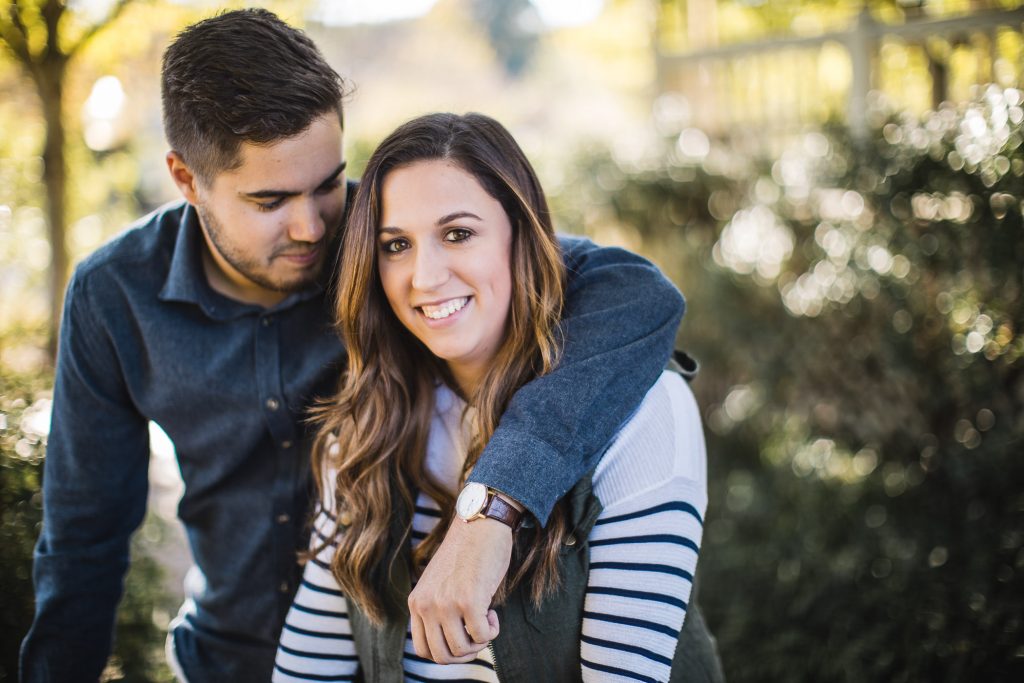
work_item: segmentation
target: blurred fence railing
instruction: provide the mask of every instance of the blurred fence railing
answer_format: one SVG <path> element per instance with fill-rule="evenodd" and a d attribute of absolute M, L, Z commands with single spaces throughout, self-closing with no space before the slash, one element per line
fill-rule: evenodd
<path fill-rule="evenodd" d="M 915 109 L 908 100 L 911 89 L 933 109 L 944 100 L 970 96 L 951 91 L 951 84 L 996 82 L 1006 86 L 1019 86 L 1024 68 L 1024 8 L 1005 10 L 986 10 L 955 18 L 910 20 L 903 24 L 882 24 L 863 10 L 850 29 L 807 37 L 796 37 L 712 47 L 680 54 L 657 47 L 657 85 L 660 93 L 675 93 L 687 98 L 690 124 L 712 134 L 722 134 L 739 127 L 754 126 L 761 135 L 783 134 L 832 119 L 844 118 L 854 131 L 864 131 L 867 124 L 868 94 L 878 89 L 903 109 Z M 886 47 L 912 48 L 913 60 L 904 53 L 894 64 L 886 64 L 886 57 L 894 52 Z"/>

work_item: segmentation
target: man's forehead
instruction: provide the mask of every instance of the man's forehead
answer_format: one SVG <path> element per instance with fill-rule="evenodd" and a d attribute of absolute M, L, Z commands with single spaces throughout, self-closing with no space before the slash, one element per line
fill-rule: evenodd
<path fill-rule="evenodd" d="M 305 192 L 320 185 L 337 173 L 344 160 L 341 129 L 336 122 L 333 127 L 315 122 L 307 130 L 296 136 L 263 144 L 243 142 L 238 149 L 238 164 L 218 175 L 236 191 L 244 194 L 269 191 L 292 192 Z"/>

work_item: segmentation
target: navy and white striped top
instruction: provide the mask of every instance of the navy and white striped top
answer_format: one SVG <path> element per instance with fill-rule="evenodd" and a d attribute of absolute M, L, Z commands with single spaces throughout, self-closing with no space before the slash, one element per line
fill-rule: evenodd
<path fill-rule="evenodd" d="M 637 412 L 622 429 L 594 472 L 594 491 L 604 507 L 590 535 L 590 563 L 581 634 L 581 675 L 584 681 L 663 681 L 669 678 L 671 662 L 691 591 L 707 501 L 705 445 L 698 408 L 689 387 L 676 373 L 665 372 L 646 396 Z M 335 549 L 328 547 L 309 563 L 282 632 L 273 679 L 276 683 L 303 681 L 352 681 L 358 671 L 358 661 L 347 615 L 347 604 L 328 567 Z M 468 421 L 462 401 L 444 386 L 438 388 L 425 466 L 454 492 L 469 443 Z M 406 681 L 435 681 L 452 680 L 497 682 L 490 648 L 482 650 L 474 661 L 464 664 L 439 665 L 417 656 L 408 631 L 403 662 Z M 437 503 L 420 493 L 413 522 L 413 546 L 419 543 L 440 519 Z M 313 544 L 333 535 L 334 498 L 325 500 L 315 521 Z"/>

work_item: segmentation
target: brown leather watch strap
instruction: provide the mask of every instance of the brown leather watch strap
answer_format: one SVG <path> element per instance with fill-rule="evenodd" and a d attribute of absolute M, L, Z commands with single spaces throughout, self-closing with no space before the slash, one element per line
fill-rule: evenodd
<path fill-rule="evenodd" d="M 523 520 L 524 514 L 492 491 L 489 495 L 489 500 L 480 514 L 484 516 L 501 522 L 509 526 L 513 531 L 517 531 Z"/>

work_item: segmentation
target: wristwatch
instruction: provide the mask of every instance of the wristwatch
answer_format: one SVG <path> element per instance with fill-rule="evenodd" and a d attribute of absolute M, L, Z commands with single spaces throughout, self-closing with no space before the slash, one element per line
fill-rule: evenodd
<path fill-rule="evenodd" d="M 465 485 L 457 499 L 455 509 L 459 517 L 467 522 L 486 517 L 499 521 L 507 525 L 515 532 L 523 522 L 524 514 L 501 497 L 496 491 L 476 482 L 470 482 Z"/>

